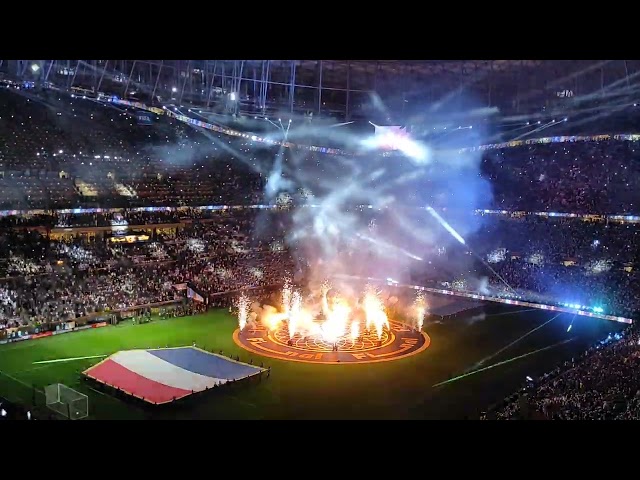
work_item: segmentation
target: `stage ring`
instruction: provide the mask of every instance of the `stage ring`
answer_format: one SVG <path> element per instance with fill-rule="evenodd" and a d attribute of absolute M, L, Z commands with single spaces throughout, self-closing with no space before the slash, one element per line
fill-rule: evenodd
<path fill-rule="evenodd" d="M 282 360 L 307 363 L 326 364 L 360 364 L 384 362 L 405 358 L 423 352 L 430 344 L 430 337 L 424 332 L 419 332 L 405 324 L 394 320 L 389 320 L 389 330 L 385 329 L 378 346 L 377 335 L 373 332 L 363 334 L 359 342 L 349 345 L 352 341 L 343 339 L 338 344 L 338 351 L 333 351 L 331 344 L 311 338 L 305 340 L 298 335 L 294 336 L 292 345 L 287 345 L 288 333 L 286 326 L 281 327 L 273 333 L 261 326 L 253 328 L 247 327 L 242 333 L 238 328 L 234 331 L 233 336 L 234 342 L 243 349 L 262 356 Z"/>

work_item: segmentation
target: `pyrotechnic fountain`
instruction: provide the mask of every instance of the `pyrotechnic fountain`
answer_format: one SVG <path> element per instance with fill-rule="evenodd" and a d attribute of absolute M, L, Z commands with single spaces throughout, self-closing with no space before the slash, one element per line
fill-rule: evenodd
<path fill-rule="evenodd" d="M 248 298 L 243 294 L 239 298 L 237 303 L 238 315 L 238 321 L 240 329 L 243 330 L 246 326 L 248 322 L 250 314 L 250 303 Z"/>
<path fill-rule="evenodd" d="M 290 310 L 292 298 L 292 292 L 291 285 L 289 279 L 286 279 L 282 291 L 282 308 L 284 313 L 288 315 Z"/>
<path fill-rule="evenodd" d="M 374 327 L 379 339 L 381 337 L 383 329 L 389 327 L 388 319 L 381 299 L 378 292 L 371 286 L 367 286 L 363 303 L 363 305 L 366 317 L 366 326 L 367 330 Z"/>
<path fill-rule="evenodd" d="M 427 312 L 427 308 L 428 308 L 425 297 L 422 293 L 418 293 L 418 294 L 414 302 L 414 311 L 416 326 L 418 330 L 422 330 L 424 323 L 424 319 Z"/>
<path fill-rule="evenodd" d="M 286 328 L 289 342 L 295 337 L 312 339 L 330 346 L 337 351 L 339 345 L 349 344 L 353 345 L 366 334 L 372 341 L 381 342 L 383 337 L 390 327 L 384 303 L 378 291 L 370 285 L 365 288 L 361 299 L 349 298 L 336 292 L 332 297 L 328 296 L 333 287 L 326 281 L 315 295 L 313 291 L 305 300 L 300 291 L 293 288 L 288 280 L 286 281 L 281 293 L 282 304 L 277 308 L 267 305 L 259 307 L 254 304 L 253 313 L 248 313 L 251 307 L 246 297 L 242 296 L 238 302 L 238 322 L 241 331 L 248 327 L 248 319 L 256 317 L 260 325 L 272 333 Z"/>

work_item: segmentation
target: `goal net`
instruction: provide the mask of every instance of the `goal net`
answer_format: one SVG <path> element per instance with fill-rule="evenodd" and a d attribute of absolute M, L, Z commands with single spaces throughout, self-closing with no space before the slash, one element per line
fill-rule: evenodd
<path fill-rule="evenodd" d="M 88 397 L 81 393 L 62 384 L 51 384 L 45 388 L 46 403 L 47 407 L 67 418 L 73 420 L 81 419 L 88 416 Z"/>

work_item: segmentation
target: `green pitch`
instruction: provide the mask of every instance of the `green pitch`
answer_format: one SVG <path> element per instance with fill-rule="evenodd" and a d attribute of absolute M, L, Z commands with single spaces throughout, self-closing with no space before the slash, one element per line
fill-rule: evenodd
<path fill-rule="evenodd" d="M 62 383 L 89 396 L 89 419 L 183 418 L 188 419 L 274 419 L 379 418 L 392 419 L 473 417 L 490 404 L 513 392 L 528 375 L 537 375 L 549 370 L 559 361 L 570 356 L 598 337 L 616 327 L 610 323 L 584 319 L 576 322 L 570 334 L 566 332 L 569 315 L 558 318 L 502 351 L 504 347 L 552 318 L 548 312 L 501 313 L 472 324 L 460 320 L 425 327 L 431 338 L 431 347 L 416 356 L 387 363 L 358 365 L 316 365 L 267 359 L 240 349 L 231 338 L 237 322 L 225 311 L 213 311 L 204 315 L 155 321 L 140 325 L 131 323 L 0 346 L 0 395 L 16 403 L 44 405 L 43 388 L 52 383 Z M 244 361 L 271 366 L 272 372 L 268 379 L 202 397 L 188 406 L 169 413 L 160 409 L 145 409 L 94 390 L 81 379 L 81 372 L 118 350 L 192 345 L 194 341 L 200 347 L 211 351 L 237 355 Z M 439 387 L 433 386 L 463 373 L 487 357 L 483 367 L 493 364 L 497 366 Z M 71 358 L 76 360 L 38 363 Z"/>

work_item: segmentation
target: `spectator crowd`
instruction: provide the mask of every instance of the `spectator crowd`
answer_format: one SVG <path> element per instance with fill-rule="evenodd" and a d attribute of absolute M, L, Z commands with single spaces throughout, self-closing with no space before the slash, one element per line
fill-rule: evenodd
<path fill-rule="evenodd" d="M 56 321 L 72 320 L 96 313 L 127 309 L 138 306 L 180 299 L 185 295 L 174 287 L 188 282 L 207 301 L 220 293 L 240 289 L 278 284 L 295 269 L 288 251 L 272 248 L 272 243 L 280 244 L 281 239 L 270 237 L 271 231 L 257 239 L 246 226 L 252 224 L 255 213 L 241 211 L 237 214 L 220 215 L 214 221 L 190 223 L 174 234 L 160 234 L 155 239 L 129 245 L 111 244 L 105 239 L 93 242 L 75 241 L 68 242 L 48 240 L 38 233 L 30 231 L 7 230 L 0 237 L 0 241 L 8 255 L 0 262 L 4 276 L 0 281 L 0 329 L 29 325 L 37 326 Z"/>
<path fill-rule="evenodd" d="M 493 207 L 502 210 L 537 212 L 544 211 L 589 214 L 637 214 L 640 209 L 640 199 L 638 195 L 640 184 L 640 147 L 637 142 L 614 140 L 574 142 L 540 143 L 497 150 L 490 150 L 485 153 L 482 166 L 483 176 L 489 179 L 493 187 L 494 201 Z"/>

